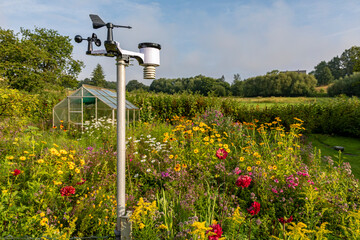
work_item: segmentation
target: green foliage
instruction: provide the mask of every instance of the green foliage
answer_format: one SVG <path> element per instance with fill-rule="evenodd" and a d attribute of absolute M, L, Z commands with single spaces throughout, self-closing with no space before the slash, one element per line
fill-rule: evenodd
<path fill-rule="evenodd" d="M 30 92 L 38 92 L 44 89 L 54 89 L 64 87 L 77 87 L 77 82 L 76 78 L 80 72 L 84 64 L 80 61 L 74 60 L 71 55 L 73 48 L 70 37 L 62 36 L 56 31 L 40 28 L 35 28 L 35 30 L 21 29 L 20 33 L 21 38 L 11 30 L 0 29 L 0 76 L 7 80 L 8 84 L 13 88 Z"/>
<path fill-rule="evenodd" d="M 230 93 L 230 84 L 226 82 L 224 78 L 216 79 L 199 75 L 197 76 L 188 78 L 168 79 L 163 78 L 155 80 L 150 84 L 149 91 L 157 93 L 166 93 L 171 94 L 187 92 L 197 93 L 207 97 L 208 95 L 215 96 L 228 96 Z"/>
<path fill-rule="evenodd" d="M 347 76 L 342 79 L 336 80 L 330 87 L 329 85 L 328 92 L 329 96 L 336 96 L 342 94 L 344 94 L 348 96 L 360 96 L 360 73 L 356 73 L 349 76 Z"/>
<path fill-rule="evenodd" d="M 280 73 L 273 71 L 263 76 L 259 76 L 247 79 L 243 81 L 234 81 L 232 88 L 232 92 L 234 96 L 252 97 L 261 96 L 265 97 L 270 96 L 308 96 L 313 94 L 316 83 L 315 78 L 311 75 L 301 74 L 292 72 Z"/>
<path fill-rule="evenodd" d="M 131 82 L 130 80 L 126 86 L 126 90 L 129 92 L 131 92 L 137 90 L 141 90 L 148 91 L 149 89 L 149 87 L 145 85 L 144 84 L 139 82 L 136 80 L 131 80 Z"/>
<path fill-rule="evenodd" d="M 315 70 L 314 75 L 317 80 L 317 85 L 320 86 L 327 85 L 333 81 L 334 79 L 334 78 L 329 67 L 328 67 L 326 62 L 325 61 L 321 61 L 316 67 L 315 65 Z"/>

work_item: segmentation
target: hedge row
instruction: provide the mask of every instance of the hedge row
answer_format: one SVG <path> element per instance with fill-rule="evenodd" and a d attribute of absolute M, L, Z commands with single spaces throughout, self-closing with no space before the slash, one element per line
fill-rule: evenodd
<path fill-rule="evenodd" d="M 143 94 L 129 94 L 127 98 L 132 102 L 141 108 L 141 117 L 143 121 L 151 122 L 155 119 L 164 120 L 172 118 L 174 116 L 185 116 L 190 118 L 194 117 L 198 114 L 204 113 L 207 109 L 213 108 L 218 109 L 226 116 L 232 117 L 234 121 L 245 122 L 251 122 L 256 119 L 263 123 L 272 121 L 277 117 L 281 118 L 285 126 L 288 126 L 294 122 L 294 117 L 302 119 L 307 132 L 360 137 L 360 100 L 357 98 L 335 98 L 330 101 L 320 103 L 288 104 L 274 105 L 260 109 L 257 105 L 247 105 L 236 100 L 236 98 L 223 98 L 207 97 L 196 95 L 185 94 L 179 95 L 153 94 L 145 93 Z"/>

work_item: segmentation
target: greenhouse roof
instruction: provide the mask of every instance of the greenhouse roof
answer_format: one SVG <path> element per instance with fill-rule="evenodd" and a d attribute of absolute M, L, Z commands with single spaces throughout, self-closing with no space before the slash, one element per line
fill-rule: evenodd
<path fill-rule="evenodd" d="M 84 84 L 81 86 L 89 92 L 89 93 L 98 98 L 110 107 L 114 109 L 117 109 L 117 94 L 115 90 L 98 87 Z M 130 102 L 126 100 L 126 109 L 136 110 L 140 109 L 134 105 Z"/>

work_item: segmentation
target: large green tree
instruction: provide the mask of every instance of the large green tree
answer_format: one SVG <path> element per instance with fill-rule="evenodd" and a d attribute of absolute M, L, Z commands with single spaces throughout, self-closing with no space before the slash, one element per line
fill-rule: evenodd
<path fill-rule="evenodd" d="M 314 75 L 317 80 L 317 85 L 320 86 L 326 85 L 333 81 L 334 79 L 334 78 L 329 67 L 328 67 L 326 62 L 325 61 L 321 61 L 316 67 L 315 65 L 315 70 Z"/>
<path fill-rule="evenodd" d="M 65 87 L 76 87 L 78 83 L 76 79 L 83 66 L 82 62 L 72 58 L 73 47 L 69 37 L 60 35 L 57 31 L 43 28 L 35 28 L 35 30 L 21 29 L 19 34 L 11 30 L 0 29 L 0 76 L 7 81 L 10 87 L 31 92 L 37 92 L 44 89 L 51 89 Z"/>
<path fill-rule="evenodd" d="M 99 64 L 97 64 L 97 65 L 93 71 L 91 75 L 91 85 L 97 86 L 100 87 L 105 87 L 106 85 L 106 81 L 104 72 L 102 66 Z"/>

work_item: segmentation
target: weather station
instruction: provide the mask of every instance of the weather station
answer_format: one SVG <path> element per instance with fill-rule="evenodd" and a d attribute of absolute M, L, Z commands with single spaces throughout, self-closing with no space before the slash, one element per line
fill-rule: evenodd
<path fill-rule="evenodd" d="M 144 67 L 144 79 L 155 79 L 155 68 L 160 66 L 160 44 L 155 43 L 145 42 L 138 44 L 139 52 L 134 52 L 122 49 L 119 42 L 113 40 L 113 28 L 125 28 L 132 29 L 128 26 L 116 25 L 112 23 L 105 23 L 98 15 L 90 14 L 90 16 L 94 29 L 102 28 L 106 26 L 107 30 L 107 40 L 103 42 L 105 49 L 97 50 L 93 50 L 93 42 L 97 47 L 101 47 L 101 41 L 94 32 L 91 37 L 83 38 L 79 35 L 75 35 L 75 42 L 80 43 L 85 40 L 88 42 L 87 55 L 113 57 L 116 59 L 117 73 L 117 193 L 116 197 L 117 201 L 117 220 L 115 232 L 116 239 L 126 240 L 131 239 L 131 233 L 132 229 L 130 218 L 131 212 L 127 211 L 125 206 L 126 202 L 125 194 L 126 186 L 126 180 L 125 176 L 126 170 L 126 132 L 125 117 L 126 107 L 125 90 L 126 86 L 125 77 L 125 67 L 128 66 L 132 58 L 136 59 L 140 65 Z"/>

